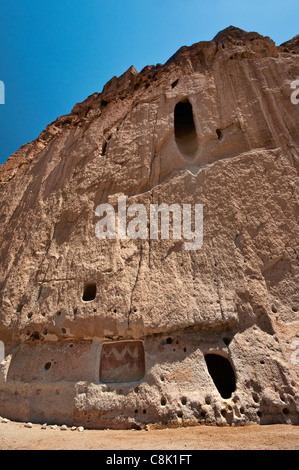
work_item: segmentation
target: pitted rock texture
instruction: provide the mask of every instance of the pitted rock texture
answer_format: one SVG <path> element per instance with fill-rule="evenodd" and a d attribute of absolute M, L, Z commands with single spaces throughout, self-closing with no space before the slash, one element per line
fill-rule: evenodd
<path fill-rule="evenodd" d="M 0 366 L 0 415 L 15 420 L 73 425 L 94 428 L 139 428 L 149 423 L 160 425 L 206 424 L 287 423 L 298 424 L 299 318 L 298 168 L 299 164 L 298 106 L 291 103 L 291 83 L 299 78 L 298 37 L 278 47 L 270 38 L 231 27 L 218 34 L 213 40 L 181 48 L 165 65 L 147 66 L 139 74 L 133 66 L 119 78 L 113 77 L 103 89 L 75 107 L 69 115 L 58 118 L 33 142 L 23 146 L 1 167 L 0 338 L 5 347 L 5 359 Z M 127 204 L 202 204 L 204 213 L 203 244 L 199 250 L 185 250 L 183 240 L 99 240 L 95 234 L 97 205 L 110 202 L 116 209 L 119 196 L 127 196 Z"/>

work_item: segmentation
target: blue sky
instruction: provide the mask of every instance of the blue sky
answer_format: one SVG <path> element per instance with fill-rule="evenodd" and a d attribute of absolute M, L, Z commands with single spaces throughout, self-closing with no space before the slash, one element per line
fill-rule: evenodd
<path fill-rule="evenodd" d="M 278 45 L 299 33 L 298 19 L 299 15 L 299 0 L 253 0 L 240 2 L 236 0 L 182 0 L 108 0 L 2 0 L 0 4 L 0 79 L 5 85 L 5 104 L 0 106 L 0 164 L 22 145 L 35 139 L 46 126 L 60 116 L 69 113 L 75 104 L 82 101 L 94 92 L 101 92 L 105 83 L 114 75 L 119 76 L 132 65 L 139 71 L 146 65 L 164 63 L 183 45 L 190 45 L 202 40 L 210 40 L 221 30 L 231 25 L 250 31 L 256 31 L 263 35 L 271 37 Z"/>

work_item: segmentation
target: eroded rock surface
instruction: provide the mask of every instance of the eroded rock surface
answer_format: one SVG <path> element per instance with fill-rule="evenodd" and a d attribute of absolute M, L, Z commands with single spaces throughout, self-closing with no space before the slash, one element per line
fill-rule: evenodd
<path fill-rule="evenodd" d="M 1 213 L 0 285 L 1 289 L 0 338 L 5 347 L 5 359 L 0 366 L 0 415 L 16 420 L 53 423 L 99 428 L 138 428 L 148 423 L 167 424 L 204 423 L 230 424 L 261 423 L 298 423 L 299 323 L 299 245 L 298 228 L 299 107 L 291 102 L 291 83 L 299 78 L 298 36 L 278 48 L 270 38 L 231 27 L 218 34 L 213 40 L 181 48 L 166 64 L 146 67 L 139 73 L 132 67 L 119 78 L 113 77 L 103 89 L 75 107 L 69 115 L 58 118 L 33 142 L 23 146 L 0 169 Z M 127 204 L 202 204 L 204 213 L 203 244 L 199 250 L 185 250 L 182 240 L 99 240 L 95 234 L 97 205 L 107 203 L 117 208 L 118 196 L 127 196 Z"/>

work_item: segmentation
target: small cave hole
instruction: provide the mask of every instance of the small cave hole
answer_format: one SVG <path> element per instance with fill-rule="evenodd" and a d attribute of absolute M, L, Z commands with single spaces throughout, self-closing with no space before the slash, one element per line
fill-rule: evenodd
<path fill-rule="evenodd" d="M 229 347 L 230 342 L 231 344 L 231 339 L 229 337 L 225 337 L 224 336 L 223 341 L 227 347 L 228 345 Z"/>
<path fill-rule="evenodd" d="M 179 81 L 179 79 L 175 80 L 171 85 L 171 88 L 175 88 L 177 85 Z"/>
<path fill-rule="evenodd" d="M 51 362 L 47 362 L 44 367 L 45 370 L 47 371 L 51 368 L 52 364 Z"/>
<path fill-rule="evenodd" d="M 101 154 L 103 156 L 107 155 L 106 154 L 108 143 L 106 140 L 103 144 Z"/>
<path fill-rule="evenodd" d="M 17 308 L 16 311 L 17 313 L 21 313 L 22 310 L 24 306 L 24 304 L 20 303 Z"/>
<path fill-rule="evenodd" d="M 173 340 L 171 337 L 169 337 L 166 339 L 166 343 L 168 344 L 172 344 Z"/>
<path fill-rule="evenodd" d="M 193 155 L 196 151 L 198 146 L 197 137 L 193 114 L 192 106 L 188 99 L 183 101 L 176 104 L 174 112 L 174 125 L 175 137 L 177 145 L 181 153 L 188 156 Z"/>
<path fill-rule="evenodd" d="M 166 404 L 167 402 L 165 397 L 164 396 L 161 400 L 161 406 L 166 406 Z"/>
<path fill-rule="evenodd" d="M 222 356 L 218 354 L 209 353 L 205 355 L 205 358 L 209 373 L 211 376 L 217 389 L 222 397 L 222 398 L 226 399 L 230 398 L 232 394 L 236 388 L 236 380 L 233 368 L 229 360 Z"/>
<path fill-rule="evenodd" d="M 94 300 L 96 296 L 96 284 L 94 283 L 89 283 L 84 286 L 84 290 L 82 300 L 85 302 L 89 302 Z"/>
<path fill-rule="evenodd" d="M 218 139 L 220 143 L 223 139 L 223 134 L 221 130 L 220 129 L 216 129 L 216 131 L 218 138 Z"/>

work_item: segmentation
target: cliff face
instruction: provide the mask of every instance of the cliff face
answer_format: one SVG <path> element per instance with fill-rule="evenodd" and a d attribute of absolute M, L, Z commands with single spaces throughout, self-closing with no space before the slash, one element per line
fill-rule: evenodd
<path fill-rule="evenodd" d="M 37 140 L 22 147 L 0 169 L 1 212 L 0 286 L 1 290 L 0 339 L 5 345 L 5 359 L 0 366 L 0 415 L 14 419 L 117 428 L 139 427 L 147 423 L 298 423 L 299 304 L 298 183 L 299 154 L 298 107 L 291 102 L 292 83 L 299 78 L 298 36 L 278 48 L 270 38 L 229 27 L 212 40 L 181 48 L 166 64 L 146 67 L 139 73 L 132 67 L 120 77 L 113 77 L 103 89 L 48 126 Z M 117 213 L 119 197 L 126 198 L 127 207 L 140 203 L 147 209 L 154 204 L 200 204 L 203 208 L 203 243 L 199 249 L 186 250 L 183 239 L 98 239 L 95 231 L 99 218 L 95 211 L 100 204 L 110 204 Z"/>

